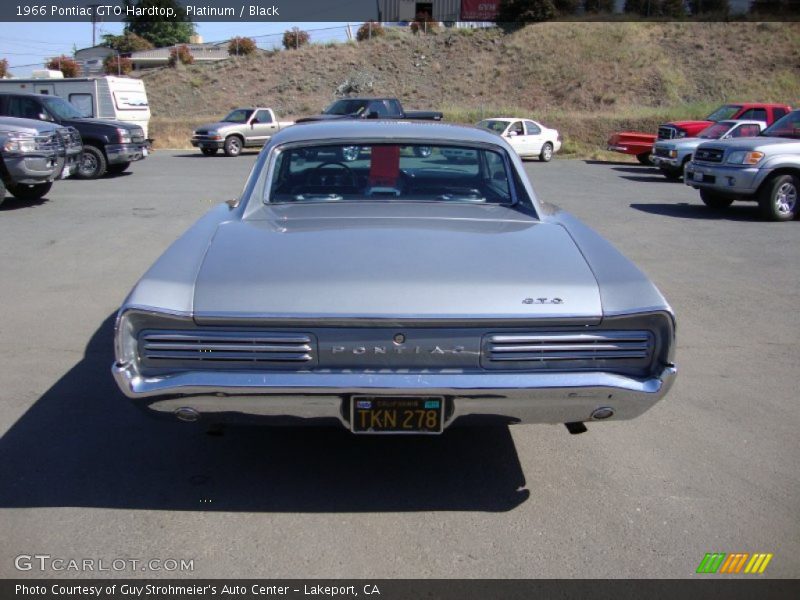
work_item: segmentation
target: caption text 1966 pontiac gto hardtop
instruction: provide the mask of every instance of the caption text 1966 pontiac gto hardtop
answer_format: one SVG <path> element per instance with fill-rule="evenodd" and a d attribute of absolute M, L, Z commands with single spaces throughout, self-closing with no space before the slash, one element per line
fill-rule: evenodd
<path fill-rule="evenodd" d="M 356 433 L 436 433 L 459 423 L 564 423 L 577 432 L 587 420 L 635 418 L 664 396 L 673 381 L 674 318 L 671 309 L 654 285 L 612 246 L 579 221 L 536 198 L 517 154 L 503 139 L 487 131 L 454 125 L 374 121 L 317 123 L 291 127 L 274 136 L 259 157 L 238 201 L 216 206 L 176 241 L 139 281 L 121 307 L 116 324 L 115 378 L 126 396 L 152 413 L 213 424 L 241 421 L 279 424 L 336 423 Z M 466 149 L 471 158 L 454 164 L 442 155 L 447 148 Z M 358 148 L 353 161 L 341 162 L 342 148 Z"/>

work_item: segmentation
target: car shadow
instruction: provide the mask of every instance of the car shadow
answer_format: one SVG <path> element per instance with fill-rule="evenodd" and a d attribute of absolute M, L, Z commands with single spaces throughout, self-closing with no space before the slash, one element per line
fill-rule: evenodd
<path fill-rule="evenodd" d="M 355 436 L 342 429 L 323 428 L 233 427 L 216 437 L 190 424 L 152 419 L 133 407 L 118 390 L 110 374 L 113 336 L 113 316 L 109 316 L 91 337 L 82 360 L 44 393 L 0 440 L 0 507 L 90 507 L 169 510 L 304 512 L 428 511 L 432 510 L 509 511 L 527 500 L 530 495 L 508 427 L 453 429 L 440 436 Z"/>
<path fill-rule="evenodd" d="M 620 175 L 620 178 L 625 179 L 630 181 L 648 183 L 669 183 L 673 184 L 678 183 L 683 183 L 680 181 L 670 180 L 665 177 L 666 176 L 660 175 L 632 176 L 633 175 Z"/>
<path fill-rule="evenodd" d="M 728 208 L 717 210 L 709 208 L 702 203 L 692 204 L 684 202 L 672 204 L 663 203 L 643 204 L 630 204 L 631 208 L 651 214 L 688 219 L 743 221 L 762 221 L 757 204 L 735 203 Z"/>
<path fill-rule="evenodd" d="M 208 156 L 203 154 L 199 151 L 196 153 L 174 154 L 171 157 L 178 158 L 198 158 L 213 159 L 217 158 L 228 159 L 237 157 L 227 157 L 221 150 L 216 154 Z M 260 147 L 259 149 L 249 150 L 242 150 L 238 156 L 246 156 L 250 155 L 255 156 L 260 152 Z"/>
<path fill-rule="evenodd" d="M 618 166 L 612 167 L 612 171 L 623 173 L 630 173 L 638 175 L 642 175 L 644 173 L 651 174 L 661 174 L 658 168 L 651 166 L 626 164 L 625 166 Z"/>
<path fill-rule="evenodd" d="M 36 200 L 22 200 L 12 196 L 8 192 L 3 201 L 0 201 L 0 211 L 8 211 L 24 209 L 37 207 L 45 204 L 50 201 L 46 196 Z"/>
<path fill-rule="evenodd" d="M 617 166 L 630 167 L 639 167 L 635 170 L 639 170 L 643 168 L 652 168 L 652 165 L 643 165 L 639 163 L 630 162 L 622 161 L 617 161 L 589 159 L 585 159 L 583 162 L 589 165 Z"/>

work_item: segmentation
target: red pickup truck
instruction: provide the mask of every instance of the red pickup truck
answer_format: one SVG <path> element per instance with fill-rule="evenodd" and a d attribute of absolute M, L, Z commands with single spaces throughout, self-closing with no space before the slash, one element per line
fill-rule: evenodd
<path fill-rule="evenodd" d="M 668 123 L 660 126 L 657 135 L 638 132 L 620 132 L 612 134 L 607 143 L 608 150 L 636 156 L 642 164 L 652 164 L 650 157 L 653 145 L 657 139 L 669 139 L 691 137 L 695 135 L 711 124 L 722 120 L 739 119 L 762 121 L 769 125 L 792 110 L 790 106 L 781 104 L 761 103 L 733 103 L 721 106 L 702 121 L 680 121 Z"/>

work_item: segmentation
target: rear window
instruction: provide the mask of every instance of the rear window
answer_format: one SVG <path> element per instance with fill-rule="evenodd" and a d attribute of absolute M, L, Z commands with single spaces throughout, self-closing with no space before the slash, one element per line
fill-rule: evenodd
<path fill-rule="evenodd" d="M 514 200 L 508 158 L 504 152 L 464 146 L 406 144 L 334 145 L 326 145 L 278 150 L 270 179 L 265 189 L 267 202 L 274 203 L 332 202 L 343 201 L 376 201 L 391 202 L 412 201 L 511 204 Z"/>
<path fill-rule="evenodd" d="M 705 120 L 712 121 L 719 121 L 733 118 L 738 112 L 741 108 L 741 105 L 724 105 L 709 115 Z"/>

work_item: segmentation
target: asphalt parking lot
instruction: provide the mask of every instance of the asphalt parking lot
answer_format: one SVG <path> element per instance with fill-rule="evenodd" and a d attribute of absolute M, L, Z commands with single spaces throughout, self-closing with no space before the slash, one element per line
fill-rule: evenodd
<path fill-rule="evenodd" d="M 121 176 L 94 181 L 59 181 L 45 200 L 31 205 L 8 199 L 0 209 L 0 312 L 0 577 L 56 577 L 64 572 L 14 569 L 16 555 L 40 553 L 67 559 L 194 559 L 193 572 L 88 572 L 69 576 L 320 577 L 691 577 L 706 552 L 773 552 L 765 577 L 800 577 L 800 456 L 797 376 L 800 351 L 800 223 L 760 222 L 755 205 L 739 204 L 720 214 L 705 209 L 694 190 L 635 164 L 555 159 L 551 164 L 526 163 L 538 195 L 573 212 L 615 244 L 657 283 L 678 314 L 678 380 L 670 396 L 641 418 L 629 422 L 590 424 L 588 433 L 571 437 L 562 425 L 454 430 L 436 438 L 357 438 L 339 430 L 238 428 L 213 437 L 186 425 L 148 420 L 125 401 L 111 379 L 113 314 L 133 284 L 165 247 L 213 204 L 237 195 L 256 156 L 206 158 L 192 151 L 158 152 Z"/>

